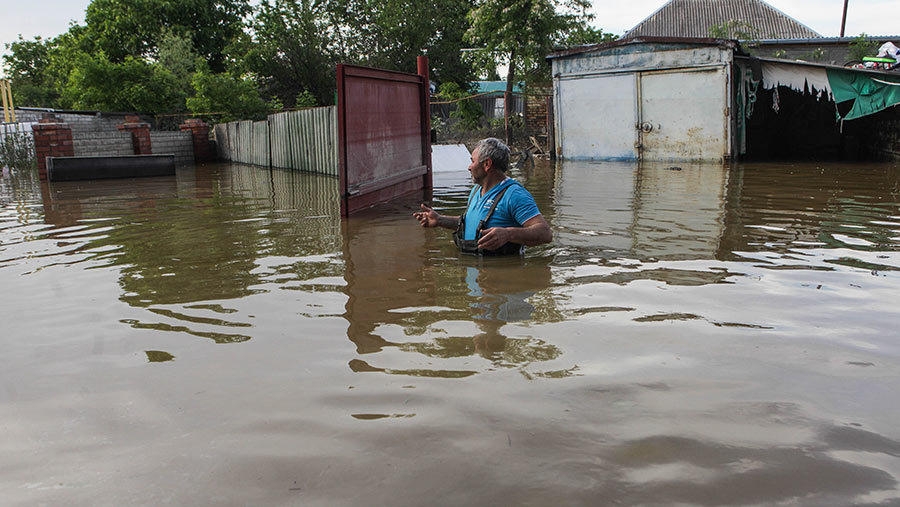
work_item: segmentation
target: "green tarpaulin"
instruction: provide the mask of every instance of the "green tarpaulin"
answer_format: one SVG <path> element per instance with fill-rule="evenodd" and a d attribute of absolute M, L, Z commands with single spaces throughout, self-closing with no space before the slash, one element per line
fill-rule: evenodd
<path fill-rule="evenodd" d="M 850 120 L 876 113 L 900 103 L 900 76 L 875 75 L 862 72 L 847 71 L 839 69 L 827 69 L 827 75 L 832 94 L 835 102 L 838 106 L 838 117 L 846 120 Z M 847 112 L 841 114 L 842 110 Z"/>

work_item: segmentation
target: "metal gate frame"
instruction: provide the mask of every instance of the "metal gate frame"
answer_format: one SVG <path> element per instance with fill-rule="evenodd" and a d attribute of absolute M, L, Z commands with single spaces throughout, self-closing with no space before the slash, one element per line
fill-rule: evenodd
<path fill-rule="evenodd" d="M 430 128 L 430 94 L 427 58 L 419 56 L 418 75 L 342 64 L 337 66 L 339 174 L 340 178 L 341 214 L 346 217 L 355 212 L 418 191 L 424 191 L 424 200 L 430 199 L 432 187 L 431 141 Z"/>

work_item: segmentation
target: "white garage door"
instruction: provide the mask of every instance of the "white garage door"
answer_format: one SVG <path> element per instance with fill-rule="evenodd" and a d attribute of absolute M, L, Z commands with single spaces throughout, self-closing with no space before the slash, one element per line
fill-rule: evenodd
<path fill-rule="evenodd" d="M 641 128 L 641 157 L 645 160 L 721 160 L 730 154 L 728 139 L 728 112 L 727 79 L 724 66 L 717 68 L 689 71 L 642 73 L 640 78 L 641 94 L 640 122 Z"/>
<path fill-rule="evenodd" d="M 562 157 L 569 159 L 635 160 L 638 154 L 636 150 L 637 132 L 635 128 L 636 110 L 636 74 L 617 74 L 562 79 L 558 82 L 556 102 L 558 138 L 558 148 Z"/>
<path fill-rule="evenodd" d="M 556 87 L 556 102 L 558 155 L 568 159 L 674 161 L 705 161 L 722 160 L 731 155 L 728 85 L 726 66 L 710 68 L 670 70 L 560 78 Z"/>

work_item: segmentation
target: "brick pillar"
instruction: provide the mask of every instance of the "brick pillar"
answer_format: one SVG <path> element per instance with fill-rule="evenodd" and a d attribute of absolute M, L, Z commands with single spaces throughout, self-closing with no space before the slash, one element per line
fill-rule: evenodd
<path fill-rule="evenodd" d="M 190 131 L 192 136 L 193 144 L 194 158 L 195 162 L 205 162 L 215 160 L 215 154 L 211 146 L 209 136 L 210 126 L 200 119 L 186 119 L 184 123 L 180 125 L 180 130 L 185 131 Z"/>
<path fill-rule="evenodd" d="M 74 148 L 71 128 L 66 123 L 62 123 L 53 115 L 44 115 L 32 128 L 39 175 L 41 180 L 47 180 L 47 168 L 46 161 L 47 157 L 74 156 Z"/>
<path fill-rule="evenodd" d="M 150 133 L 150 123 L 142 122 L 138 116 L 134 115 L 127 115 L 124 123 L 116 127 L 121 131 L 126 131 L 131 133 L 133 146 L 133 151 L 135 155 L 147 155 L 152 154 L 152 149 Z"/>

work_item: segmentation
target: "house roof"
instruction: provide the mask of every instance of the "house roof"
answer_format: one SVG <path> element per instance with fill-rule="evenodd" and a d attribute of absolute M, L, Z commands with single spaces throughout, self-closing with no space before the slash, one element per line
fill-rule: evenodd
<path fill-rule="evenodd" d="M 477 93 L 505 92 L 507 81 L 475 81 Z M 517 93 L 522 91 L 522 86 L 518 83 L 513 86 L 513 92 Z"/>
<path fill-rule="evenodd" d="M 762 39 L 797 39 L 822 37 L 817 32 L 761 0 L 671 0 L 629 31 L 624 34 L 624 38 L 647 36 L 678 37 L 710 37 L 709 28 L 734 21 L 740 21 L 756 29 L 755 38 Z"/>

